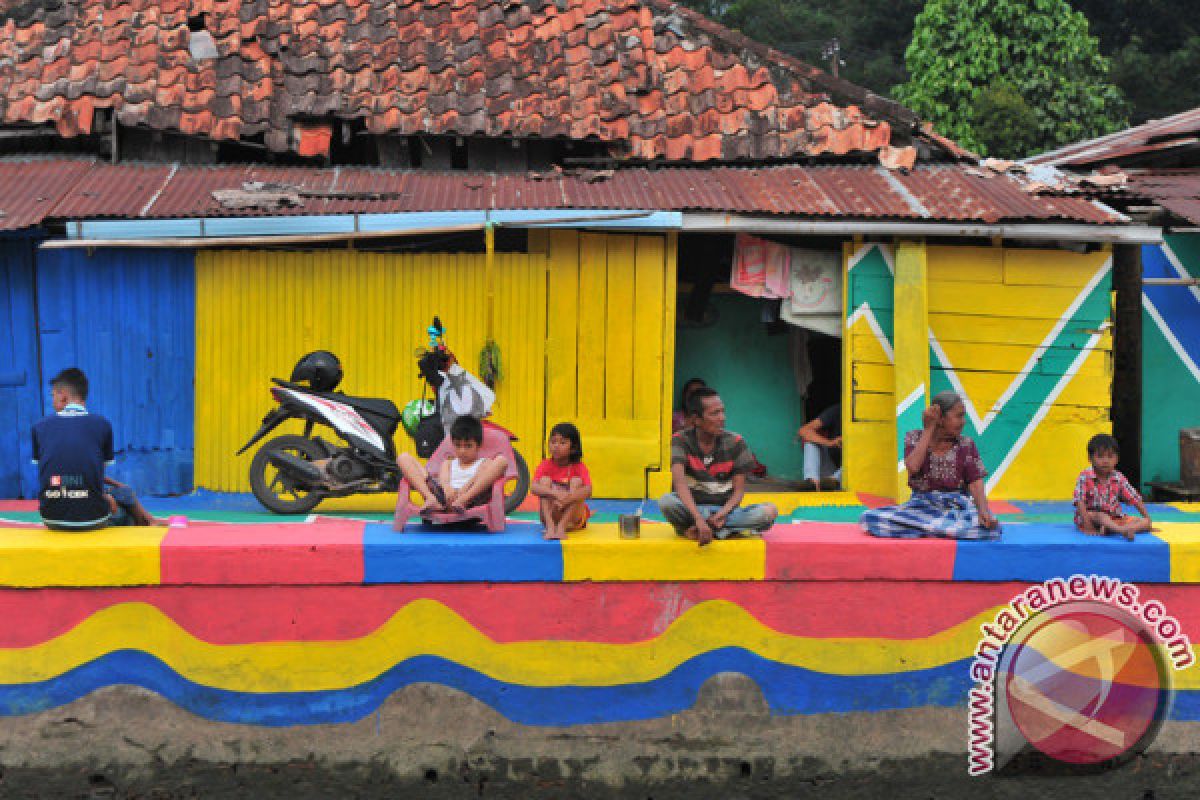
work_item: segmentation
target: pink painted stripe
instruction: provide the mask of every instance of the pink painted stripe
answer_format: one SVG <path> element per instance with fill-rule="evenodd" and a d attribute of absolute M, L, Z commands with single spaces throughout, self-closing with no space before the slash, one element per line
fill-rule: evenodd
<path fill-rule="evenodd" d="M 0 511 L 18 511 L 23 512 L 38 511 L 38 506 L 37 500 L 28 500 L 10 499 L 8 500 L 0 500 Z"/>
<path fill-rule="evenodd" d="M 361 584 L 364 578 L 363 536 L 364 522 L 347 520 L 316 525 L 276 524 L 171 528 L 161 546 L 162 584 L 221 586 L 258 585 Z"/>
<path fill-rule="evenodd" d="M 932 539 L 878 539 L 867 534 L 855 523 L 801 522 L 777 525 L 763 536 L 766 546 L 766 581 L 825 581 L 836 580 L 859 581 L 905 581 L 909 580 L 948 581 L 953 580 L 956 542 Z"/>
<path fill-rule="evenodd" d="M 406 604 L 423 598 L 442 602 L 494 641 L 576 640 L 621 643 L 647 640 L 660 634 L 686 610 L 706 600 L 725 599 L 740 606 L 770 629 L 797 636 L 919 638 L 944 630 L 1008 600 L 1020 590 L 1020 584 L 904 582 L 791 582 L 563 584 L 443 584 L 367 586 L 320 586 L 166 587 L 99 590 L 53 589 L 0 591 L 0 647 L 29 647 L 62 634 L 102 608 L 127 601 L 154 604 L 196 638 L 220 644 L 266 641 L 324 641 L 360 638 L 377 629 Z M 1194 627 L 1200 631 L 1200 592 L 1194 592 Z"/>

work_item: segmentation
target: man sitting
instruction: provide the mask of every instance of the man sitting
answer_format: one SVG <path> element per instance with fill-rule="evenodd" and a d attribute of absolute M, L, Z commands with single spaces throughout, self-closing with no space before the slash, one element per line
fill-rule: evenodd
<path fill-rule="evenodd" d="M 33 458 L 39 469 L 39 511 L 46 526 L 53 530 L 78 531 L 92 530 L 110 525 L 149 525 L 160 524 L 143 508 L 130 487 L 104 475 L 105 466 L 114 463 L 112 426 L 104 416 L 89 413 L 84 405 L 88 392 L 88 380 L 79 368 L 67 368 L 51 380 L 52 403 L 56 413 L 37 422 L 32 428 Z"/>
<path fill-rule="evenodd" d="M 706 546 L 714 537 L 723 539 L 735 533 L 750 531 L 761 532 L 770 528 L 779 513 L 769 502 L 739 507 L 745 493 L 746 474 L 752 470 L 755 460 L 742 436 L 725 430 L 725 407 L 718 393 L 710 388 L 700 388 L 691 393 L 686 404 L 691 427 L 681 431 L 672 438 L 671 467 L 674 491 L 659 499 L 658 504 L 664 516 L 680 535 Z"/>
<path fill-rule="evenodd" d="M 802 485 L 805 490 L 834 490 L 840 485 L 842 439 L 841 434 L 841 407 L 839 403 L 827 408 L 810 420 L 797 431 L 796 438 L 804 442 L 803 459 L 804 480 Z"/>

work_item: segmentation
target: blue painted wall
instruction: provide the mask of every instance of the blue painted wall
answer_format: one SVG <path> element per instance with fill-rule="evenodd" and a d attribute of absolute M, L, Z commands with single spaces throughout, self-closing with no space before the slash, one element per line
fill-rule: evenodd
<path fill-rule="evenodd" d="M 34 241 L 27 237 L 0 239 L 0 497 L 32 497 L 36 491 L 36 473 L 31 461 L 31 442 L 29 434 L 32 425 L 42 414 L 42 395 L 39 378 L 34 279 Z"/>
<path fill-rule="evenodd" d="M 192 489 L 194 386 L 194 252 L 182 250 L 98 250 L 89 255 L 85 250 L 39 250 L 37 256 L 36 283 L 42 384 L 64 367 L 79 366 L 90 378 L 89 410 L 105 415 L 113 423 L 116 465 L 109 473 L 144 494 L 184 493 Z"/>

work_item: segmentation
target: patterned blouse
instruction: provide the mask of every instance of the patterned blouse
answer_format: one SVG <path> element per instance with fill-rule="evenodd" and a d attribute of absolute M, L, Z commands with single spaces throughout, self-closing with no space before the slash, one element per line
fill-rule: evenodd
<path fill-rule="evenodd" d="M 915 492 L 965 492 L 969 484 L 986 476 L 987 472 L 975 444 L 971 438 L 960 435 L 946 453 L 935 454 L 931 445 L 919 471 L 909 476 L 909 487 Z M 906 457 L 913 451 L 922 434 L 921 429 L 907 432 L 904 442 L 904 452 Z"/>
<path fill-rule="evenodd" d="M 1089 467 L 1081 472 L 1075 488 L 1074 499 L 1077 504 L 1081 499 L 1086 510 L 1103 512 L 1115 518 L 1123 517 L 1122 501 L 1132 504 L 1139 502 L 1141 497 L 1121 472 L 1114 470 L 1107 478 L 1102 480 L 1097 477 L 1093 468 Z M 1081 523 L 1076 509 L 1076 523 Z"/>

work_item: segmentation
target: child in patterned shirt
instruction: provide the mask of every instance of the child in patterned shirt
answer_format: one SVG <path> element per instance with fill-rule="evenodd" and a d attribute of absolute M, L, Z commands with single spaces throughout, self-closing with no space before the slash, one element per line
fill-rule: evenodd
<path fill-rule="evenodd" d="M 1075 513 L 1075 524 L 1083 532 L 1090 535 L 1119 534 L 1132 542 L 1136 534 L 1149 531 L 1153 528 L 1149 514 L 1139 494 L 1116 468 L 1119 455 L 1118 443 L 1114 437 L 1099 433 L 1088 442 L 1087 451 L 1092 466 L 1084 470 L 1079 476 L 1074 493 Z M 1141 518 L 1126 515 L 1122 507 L 1122 501 L 1134 505 L 1141 514 Z"/>

